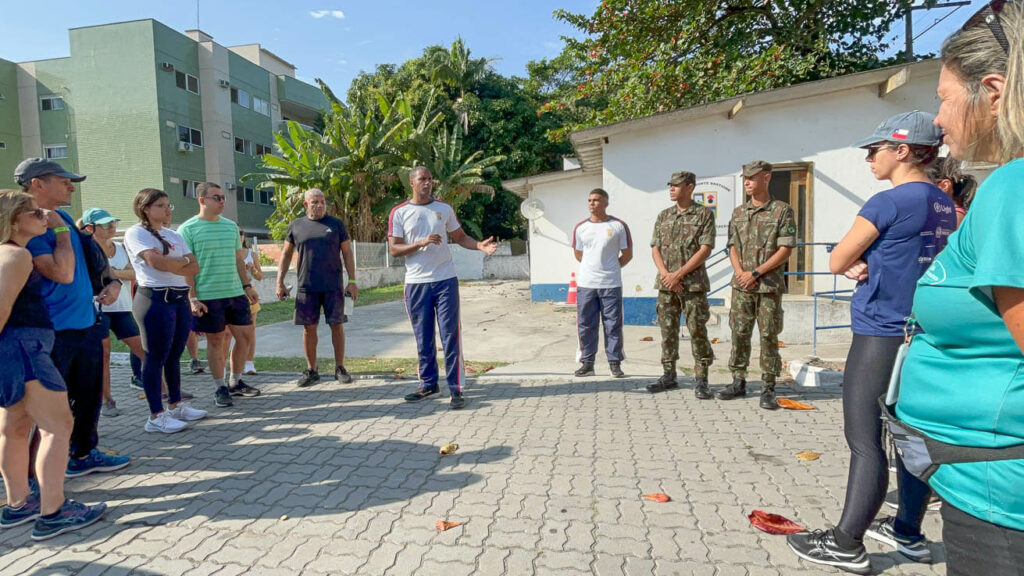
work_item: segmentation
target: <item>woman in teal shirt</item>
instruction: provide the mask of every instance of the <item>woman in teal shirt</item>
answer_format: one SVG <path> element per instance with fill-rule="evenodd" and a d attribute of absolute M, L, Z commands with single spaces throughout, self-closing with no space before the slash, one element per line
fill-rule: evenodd
<path fill-rule="evenodd" d="M 1024 444 L 1024 177 L 1024 9 L 1018 4 L 995 0 L 946 40 L 942 48 L 943 63 L 937 92 L 941 102 L 936 124 L 942 128 L 952 156 L 959 159 L 1002 163 L 979 188 L 965 220 L 919 282 L 912 311 L 925 333 L 914 338 L 902 371 L 897 416 L 937 440 L 958 445 L 991 448 Z M 1020 574 L 1024 563 L 1024 460 L 941 465 L 929 482 L 944 502 L 942 513 L 948 575 L 983 574 L 987 576 Z"/>

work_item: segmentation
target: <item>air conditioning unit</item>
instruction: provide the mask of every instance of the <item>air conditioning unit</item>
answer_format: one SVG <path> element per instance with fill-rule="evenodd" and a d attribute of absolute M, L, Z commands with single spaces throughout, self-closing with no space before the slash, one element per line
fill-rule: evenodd
<path fill-rule="evenodd" d="M 189 142 L 179 141 L 178 144 L 178 148 L 177 148 L 179 152 L 191 152 L 193 148 L 192 144 Z"/>
<path fill-rule="evenodd" d="M 223 88 L 227 88 L 230 86 L 230 82 L 228 80 L 224 79 L 219 79 L 218 81 L 218 85 Z"/>
<path fill-rule="evenodd" d="M 161 67 L 165 70 L 172 70 L 175 68 L 174 67 L 173 63 L 165 61 L 161 63 Z"/>
<path fill-rule="evenodd" d="M 225 186 L 227 190 L 235 190 L 237 185 L 233 182 L 226 182 Z"/>

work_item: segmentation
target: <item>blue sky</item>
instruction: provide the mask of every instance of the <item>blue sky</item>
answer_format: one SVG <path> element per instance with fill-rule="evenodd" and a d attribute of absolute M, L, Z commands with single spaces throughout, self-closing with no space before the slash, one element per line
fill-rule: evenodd
<path fill-rule="evenodd" d="M 505 75 L 524 75 L 526 62 L 559 54 L 562 43 L 560 37 L 575 32 L 551 16 L 556 8 L 590 14 L 599 0 L 514 0 L 510 1 L 466 0 L 400 1 L 396 0 L 246 0 L 199 0 L 199 26 L 223 46 L 258 43 L 298 67 L 297 76 L 308 81 L 321 76 L 336 92 L 346 91 L 353 76 L 382 63 L 399 63 L 419 55 L 430 44 L 447 45 L 460 34 L 475 56 L 495 58 L 494 67 Z M 0 22 L 0 57 L 17 62 L 68 56 L 68 28 L 152 17 L 179 31 L 196 27 L 196 0 L 49 0 L 42 2 L 3 0 Z M 985 0 L 973 0 L 971 7 L 963 7 L 915 41 L 916 52 L 936 51 L 943 38 L 963 23 Z M 952 9 L 914 13 L 915 36 Z M 890 36 L 902 47 L 904 26 L 897 24 Z"/>

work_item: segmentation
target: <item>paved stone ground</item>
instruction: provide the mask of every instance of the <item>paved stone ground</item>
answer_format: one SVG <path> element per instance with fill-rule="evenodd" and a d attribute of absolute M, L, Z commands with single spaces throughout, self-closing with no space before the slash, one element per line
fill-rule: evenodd
<path fill-rule="evenodd" d="M 0 573 L 16 575 L 69 574 L 215 575 L 254 574 L 443 574 L 754 575 L 831 574 L 837 571 L 801 562 L 788 550 L 784 538 L 752 530 L 745 516 L 755 508 L 782 514 L 816 529 L 838 520 L 848 460 L 841 430 L 841 403 L 834 391 L 779 389 L 819 408 L 804 412 L 759 410 L 755 396 L 733 402 L 695 401 L 688 380 L 679 391 L 653 396 L 643 391 L 644 379 L 481 377 L 467 389 L 468 408 L 449 412 L 446 395 L 413 406 L 400 401 L 411 381 L 360 380 L 346 387 L 333 382 L 298 390 L 288 375 L 262 375 L 249 380 L 263 389 L 263 397 L 237 400 L 233 408 L 214 408 L 209 376 L 186 377 L 186 388 L 198 394 L 194 405 L 212 411 L 209 418 L 172 437 L 142 432 L 146 405 L 124 386 L 128 372 L 116 367 L 114 375 L 122 416 L 101 419 L 101 447 L 133 455 L 133 464 L 119 473 L 95 475 L 68 481 L 68 493 L 86 503 L 105 501 L 111 506 L 104 522 L 43 543 L 33 543 L 25 526 L 0 533 Z M 917 566 L 869 541 L 874 567 L 889 574 L 944 574 L 942 545 L 932 545 L 940 564 Z M 940 536 L 938 514 L 930 513 L 924 528 L 933 539 Z M 453 440 L 462 446 L 454 456 L 438 456 L 438 447 Z M 803 462 L 793 456 L 804 449 L 824 453 L 819 461 Z M 651 492 L 667 492 L 673 501 L 659 504 L 641 498 Z M 464 523 L 446 532 L 437 532 L 434 522 L 445 519 Z"/>

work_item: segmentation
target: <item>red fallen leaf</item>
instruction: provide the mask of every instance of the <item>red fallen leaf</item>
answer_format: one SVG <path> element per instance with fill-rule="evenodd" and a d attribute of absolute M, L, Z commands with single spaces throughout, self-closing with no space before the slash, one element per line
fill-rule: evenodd
<path fill-rule="evenodd" d="M 477 370 L 474 368 L 470 366 L 466 366 L 465 369 L 466 373 L 473 374 L 477 373 Z"/>
<path fill-rule="evenodd" d="M 640 341 L 648 342 L 649 341 L 653 341 L 653 337 L 649 336 L 648 336 L 641 338 Z"/>
<path fill-rule="evenodd" d="M 765 512 L 761 510 L 754 510 L 748 516 L 749 521 L 753 527 L 770 534 L 782 535 L 795 533 L 805 531 L 804 527 L 780 515 Z"/>
<path fill-rule="evenodd" d="M 489 365 L 481 370 L 481 373 L 485 373 L 496 368 L 492 365 Z"/>
<path fill-rule="evenodd" d="M 670 498 L 667 494 L 661 493 L 644 494 L 643 497 L 649 500 L 656 502 L 662 503 L 669 502 Z"/>
<path fill-rule="evenodd" d="M 436 529 L 439 531 L 446 531 L 450 529 L 458 526 L 462 524 L 461 522 L 455 522 L 439 520 L 436 523 Z"/>
<path fill-rule="evenodd" d="M 814 406 L 797 401 L 786 398 L 782 398 L 777 400 L 779 406 L 786 409 L 791 410 L 812 410 L 816 409 Z"/>

